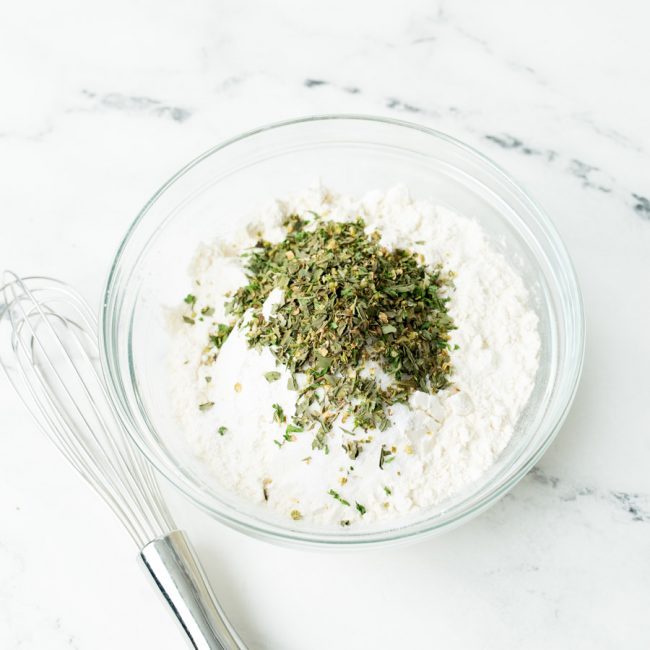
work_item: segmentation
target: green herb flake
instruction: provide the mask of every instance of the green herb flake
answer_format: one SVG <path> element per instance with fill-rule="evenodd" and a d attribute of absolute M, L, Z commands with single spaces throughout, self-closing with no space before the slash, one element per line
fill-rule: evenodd
<path fill-rule="evenodd" d="M 228 430 L 227 427 L 223 426 L 220 426 L 217 431 L 218 431 L 219 435 L 223 436 Z"/>
<path fill-rule="evenodd" d="M 339 493 L 332 489 L 328 490 L 328 494 L 345 506 L 350 506 L 350 503 L 346 500 L 341 497 Z"/>
<path fill-rule="evenodd" d="M 362 445 L 360 441 L 355 440 L 351 440 L 343 443 L 342 447 L 346 452 L 350 459 L 354 460 L 358 457 L 362 450 Z"/>
<path fill-rule="evenodd" d="M 275 403 L 272 405 L 273 411 L 273 421 L 281 424 L 286 422 L 286 417 L 284 413 L 284 409 L 279 404 Z"/>
<path fill-rule="evenodd" d="M 392 491 L 390 487 L 384 486 L 384 490 L 387 495 L 392 495 Z"/>
<path fill-rule="evenodd" d="M 277 371 L 270 371 L 265 373 L 264 372 L 264 376 L 267 381 L 267 382 L 271 383 L 276 381 L 280 379 L 281 375 L 281 373 Z"/>
<path fill-rule="evenodd" d="M 195 295 L 191 294 L 187 294 L 184 300 L 185 303 L 192 306 L 195 304 L 197 299 Z"/>
<path fill-rule="evenodd" d="M 382 469 L 387 464 L 391 462 L 396 458 L 392 451 L 382 444 L 380 452 L 379 463 L 379 468 Z"/>
<path fill-rule="evenodd" d="M 351 525 L 351 521 L 349 520 L 340 520 L 339 524 L 343 527 L 347 527 Z"/>
<path fill-rule="evenodd" d="M 213 332 L 209 334 L 209 339 L 212 345 L 218 349 L 220 349 L 223 345 L 234 327 L 222 323 L 218 323 L 215 328 Z"/>
<path fill-rule="evenodd" d="M 290 514 L 291 518 L 295 521 L 301 520 L 303 517 L 300 511 L 296 510 L 292 510 Z"/>
<path fill-rule="evenodd" d="M 361 504 L 357 502 L 355 502 L 356 508 L 358 512 L 359 512 L 361 516 L 365 515 L 367 511 L 366 507 Z"/>
<path fill-rule="evenodd" d="M 195 324 L 195 319 L 185 315 L 183 315 L 182 318 L 184 322 L 188 324 L 193 325 Z"/>
<path fill-rule="evenodd" d="M 209 306 L 206 306 L 201 309 L 201 314 L 205 316 L 210 316 L 214 315 L 215 309 Z"/>
<path fill-rule="evenodd" d="M 198 405 L 200 406 L 198 407 L 200 411 L 206 411 L 210 409 L 216 404 L 212 401 L 208 401 Z"/>

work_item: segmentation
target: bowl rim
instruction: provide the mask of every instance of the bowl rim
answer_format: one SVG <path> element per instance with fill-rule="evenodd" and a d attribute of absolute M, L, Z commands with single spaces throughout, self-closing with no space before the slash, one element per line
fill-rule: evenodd
<path fill-rule="evenodd" d="M 317 547 L 364 547 L 393 544 L 420 539 L 454 528 L 478 515 L 495 503 L 524 477 L 549 447 L 561 428 L 573 403 L 583 369 L 586 334 L 584 306 L 576 271 L 567 249 L 551 219 L 527 191 L 502 168 L 480 151 L 462 141 L 430 127 L 408 121 L 373 115 L 340 113 L 334 114 L 310 115 L 269 123 L 224 140 L 195 157 L 164 182 L 139 211 L 120 242 L 106 277 L 100 311 L 99 341 L 100 359 L 110 399 L 114 409 L 134 444 L 159 473 L 195 505 L 226 525 L 251 535 L 273 541 Z M 562 407 L 546 436 L 520 467 L 503 481 L 481 495 L 472 507 L 458 513 L 455 518 L 436 522 L 424 527 L 426 519 L 402 528 L 398 526 L 384 531 L 351 533 L 324 536 L 318 533 L 284 529 L 270 522 L 260 527 L 216 509 L 201 498 L 202 491 L 177 474 L 172 474 L 133 432 L 134 425 L 129 418 L 129 408 L 123 404 L 111 359 L 114 355 L 111 346 L 115 312 L 113 298 L 122 260 L 134 233 L 149 211 L 162 195 L 178 180 L 207 158 L 230 145 L 268 131 L 313 122 L 354 120 L 400 127 L 420 132 L 451 144 L 484 165 L 527 205 L 557 254 L 563 258 L 566 280 L 572 292 L 572 303 L 575 310 L 574 335 L 577 346 L 574 350 L 573 365 L 567 369 L 567 382 L 569 389 L 565 391 Z"/>

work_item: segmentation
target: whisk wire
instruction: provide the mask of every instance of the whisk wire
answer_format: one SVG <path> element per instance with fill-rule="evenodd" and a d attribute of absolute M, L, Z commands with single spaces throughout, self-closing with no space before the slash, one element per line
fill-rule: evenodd
<path fill-rule="evenodd" d="M 139 518 L 131 503 L 131 498 L 119 499 L 114 496 L 119 488 L 119 476 L 109 455 L 97 448 L 98 440 L 94 429 L 70 392 L 43 345 L 32 324 L 32 314 L 27 314 L 20 303 L 18 307 L 24 319 L 14 323 L 18 335 L 15 342 L 19 345 L 26 356 L 29 352 L 21 330 L 24 326 L 29 330 L 31 351 L 36 343 L 42 355 L 38 362 L 34 357 L 22 357 L 21 363 L 26 376 L 29 371 L 25 366 L 26 361 L 32 360 L 31 366 L 36 383 L 26 382 L 28 389 L 45 416 L 56 428 L 47 430 L 57 432 L 56 440 L 61 442 L 60 449 L 64 448 L 66 457 L 111 506 L 137 542 L 144 534 L 143 527 L 139 525 Z M 60 402 L 55 402 L 56 393 L 44 371 L 42 360 L 54 374 L 64 392 L 70 400 L 64 407 Z M 69 404 L 73 407 L 79 420 L 76 424 L 78 430 L 75 438 L 75 417 L 66 410 Z M 84 435 L 90 434 L 91 440 L 84 438 L 84 444 L 79 445 L 79 431 L 83 431 Z M 101 469 L 98 465 L 97 453 L 101 459 L 108 461 L 108 465 Z M 40 316 L 44 317 L 42 310 L 38 310 Z M 49 319 L 45 318 L 44 322 L 49 323 Z M 57 335 L 56 340 L 62 344 Z M 81 426 L 83 422 L 85 431 Z"/>
<path fill-rule="evenodd" d="M 14 274 L 5 274 L 10 277 L 2 289 L 6 305 L 3 317 L 11 326 L 11 344 L 14 364 L 0 354 L 0 361 L 8 377 L 40 425 L 67 459 L 104 499 L 122 522 L 136 543 L 140 545 L 174 528 L 172 519 L 163 503 L 152 469 L 127 438 L 127 433 L 113 411 L 96 361 L 99 353 L 95 337 L 96 323 L 84 301 L 69 287 L 48 278 L 31 278 L 22 280 Z M 63 314 L 49 305 L 63 298 L 67 307 L 73 307 L 71 315 Z"/>
<path fill-rule="evenodd" d="M 173 525 L 168 512 L 162 501 L 160 494 L 153 472 L 147 462 L 131 443 L 122 444 L 122 452 L 130 462 L 126 466 L 134 481 L 132 485 L 141 488 L 144 479 L 145 487 L 153 498 L 145 501 L 148 506 L 152 506 L 155 511 L 154 518 L 166 522 L 169 528 Z M 77 295 L 71 292 L 70 296 L 77 304 L 80 314 L 86 325 L 86 331 L 97 331 L 97 324 L 96 320 L 89 310 L 87 304 Z M 98 390 L 102 393 L 105 403 L 110 403 L 110 399 L 105 385 L 96 367 L 93 364 L 92 368 L 95 375 Z M 94 358 L 99 358 L 99 351 L 95 337 L 91 339 L 86 337 L 87 342 L 92 346 Z M 110 437 L 111 441 L 125 442 L 125 436 L 116 439 Z M 119 467 L 124 465 L 118 457 Z M 131 471 L 134 466 L 136 471 Z M 79 338 L 75 332 L 75 337 Z"/>
<path fill-rule="evenodd" d="M 98 480 L 93 472 L 87 470 L 91 461 L 86 451 L 72 442 L 74 434 L 69 425 L 57 408 L 53 400 L 47 391 L 47 387 L 39 370 L 33 369 L 35 383 L 23 380 L 20 387 L 14 377 L 9 377 L 12 383 L 28 408 L 34 413 L 34 404 L 39 412 L 35 416 L 41 427 L 46 433 L 56 430 L 58 434 L 48 436 L 63 455 L 77 470 L 82 477 L 94 488 L 113 510 L 134 539 L 138 540 L 141 536 L 141 531 L 137 530 L 131 522 L 136 520 L 132 512 L 126 512 L 119 501 L 115 499 L 102 480 Z M 17 342 L 25 352 L 24 342 L 18 338 Z M 25 390 L 33 400 L 31 402 L 25 398 Z"/>

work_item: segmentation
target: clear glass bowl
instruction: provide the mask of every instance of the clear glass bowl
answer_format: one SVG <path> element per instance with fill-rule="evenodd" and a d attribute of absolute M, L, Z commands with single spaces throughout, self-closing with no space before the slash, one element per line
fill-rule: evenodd
<path fill-rule="evenodd" d="M 584 342 L 584 316 L 576 277 L 566 250 L 546 215 L 508 175 L 477 151 L 441 133 L 409 123 L 370 117 L 344 115 L 307 118 L 263 127 L 214 147 L 179 171 L 146 204 L 127 233 L 117 253 L 107 282 L 102 313 L 102 359 L 113 401 L 136 443 L 160 472 L 204 510 L 221 521 L 248 534 L 280 542 L 320 546 L 367 546 L 418 538 L 456 526 L 490 506 L 528 472 L 558 432 L 574 396 L 582 366 Z M 540 366 L 534 391 L 508 446 L 487 473 L 461 493 L 406 518 L 358 530 L 323 530 L 296 523 L 222 490 L 209 478 L 186 444 L 169 411 L 165 367 L 169 341 L 161 306 L 177 304 L 188 288 L 187 266 L 198 244 L 240 228 L 243 218 L 270 198 L 306 188 L 317 179 L 337 191 L 359 196 L 369 190 L 405 183 L 415 198 L 427 198 L 479 221 L 494 244 L 523 275 L 539 318 L 542 345 Z"/>

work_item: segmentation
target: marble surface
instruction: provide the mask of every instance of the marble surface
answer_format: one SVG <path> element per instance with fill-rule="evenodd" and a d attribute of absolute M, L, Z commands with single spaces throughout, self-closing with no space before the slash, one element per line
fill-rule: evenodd
<path fill-rule="evenodd" d="M 574 259 L 584 294 L 588 331 L 585 371 L 574 407 L 561 434 L 535 470 L 491 510 L 458 530 L 413 546 L 351 555 L 293 551 L 254 541 L 210 521 L 176 494 L 169 494 L 174 513 L 192 535 L 223 602 L 251 650 L 317 650 L 509 648 L 650 648 L 650 412 L 648 368 L 650 357 L 650 55 L 647 32 L 650 7 L 639 0 L 522 2 L 503 0 L 488 3 L 405 0 L 398 2 L 213 2 L 36 0 L 0 6 L 0 221 L 0 265 L 24 274 L 47 274 L 72 282 L 96 305 L 111 257 L 123 232 L 143 203 L 179 166 L 214 143 L 262 123 L 311 113 L 358 112 L 408 119 L 443 130 L 479 148 L 521 181 L 551 214 Z M 111 516 L 43 439 L 4 382 L 0 386 L 0 648 L 31 650 L 142 648 L 183 648 L 182 638 L 141 574 L 130 542 Z"/>

